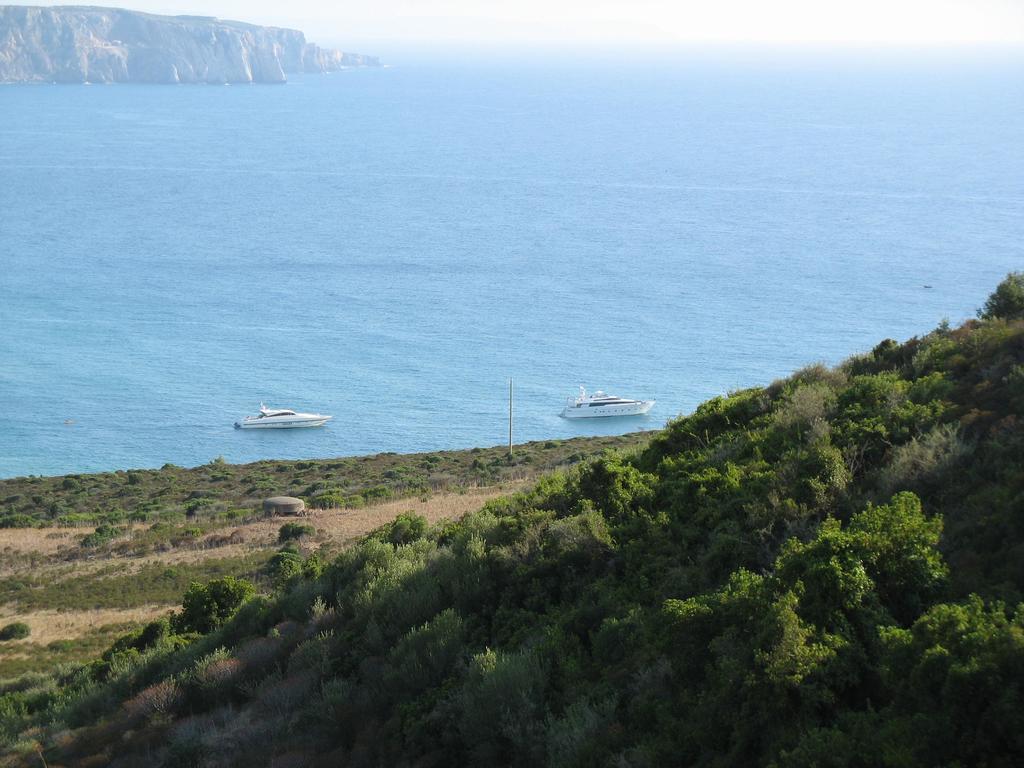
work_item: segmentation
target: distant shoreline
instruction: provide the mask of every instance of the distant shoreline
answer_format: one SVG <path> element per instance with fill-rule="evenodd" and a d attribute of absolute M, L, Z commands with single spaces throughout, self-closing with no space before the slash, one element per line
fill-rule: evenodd
<path fill-rule="evenodd" d="M 29 475 L 0 479 L 0 498 L 7 501 L 0 509 L 0 528 L 61 524 L 76 525 L 129 514 L 149 504 L 184 508 L 192 501 L 208 497 L 235 507 L 254 506 L 264 497 L 284 494 L 304 497 L 311 506 L 326 502 L 339 506 L 362 506 L 370 501 L 532 479 L 550 471 L 569 467 L 608 450 L 632 450 L 646 444 L 660 429 L 613 436 L 587 436 L 556 440 L 539 440 L 515 445 L 510 459 L 507 445 L 403 454 L 391 452 L 342 457 L 299 460 L 265 460 L 233 465 L 218 459 L 188 469 L 169 463 L 158 469 L 121 469 L 113 471 L 42 476 Z"/>
<path fill-rule="evenodd" d="M 302 31 L 194 16 L 164 16 L 114 8 L 70 6 L 43 7 L 0 6 L 0 83 L 74 84 L 78 85 L 134 83 L 167 84 L 283 84 L 292 74 L 317 74 L 381 65 L 377 57 L 320 47 L 307 41 Z"/>

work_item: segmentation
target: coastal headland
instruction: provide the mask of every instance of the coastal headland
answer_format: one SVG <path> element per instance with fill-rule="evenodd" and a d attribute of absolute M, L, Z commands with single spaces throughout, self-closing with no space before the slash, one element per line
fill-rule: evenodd
<path fill-rule="evenodd" d="M 380 66 L 376 57 L 322 48 L 306 40 L 302 31 L 255 25 L 200 16 L 163 16 L 115 8 L 79 6 L 34 7 L 30 6 L 0 6 L 0 83 L 103 83 L 212 84 L 285 83 L 289 74 L 333 72 L 354 67 Z"/>

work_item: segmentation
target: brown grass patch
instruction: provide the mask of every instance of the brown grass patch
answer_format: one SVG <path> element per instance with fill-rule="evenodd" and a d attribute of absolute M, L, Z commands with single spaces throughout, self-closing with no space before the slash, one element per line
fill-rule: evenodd
<path fill-rule="evenodd" d="M 490 499 L 520 490 L 526 485 L 526 480 L 497 486 L 475 488 L 462 493 L 446 492 L 419 498 L 406 498 L 354 509 L 313 510 L 300 520 L 313 524 L 318 531 L 337 543 L 349 542 L 392 520 L 400 513 L 412 511 L 425 517 L 432 523 L 442 519 L 454 519 L 477 509 Z M 120 557 L 115 553 L 99 552 L 90 559 L 58 564 L 77 573 L 103 567 L 111 560 L 119 560 L 128 569 L 156 562 L 171 564 L 193 562 L 211 557 L 226 557 L 252 550 L 253 545 L 264 546 L 275 544 L 280 525 L 295 518 L 275 517 L 223 529 L 204 538 L 229 537 L 237 531 L 234 543 L 215 547 L 180 548 L 138 557 Z M 81 537 L 91 532 L 93 528 L 0 529 L 0 554 L 53 556 L 66 549 L 75 549 Z M 28 564 L 3 564 L 0 557 L 0 572 L 9 570 L 15 572 L 28 569 Z M 134 530 L 144 530 L 148 524 L 134 524 Z M 38 572 L 40 565 L 36 563 L 31 566 L 32 572 Z"/>
<path fill-rule="evenodd" d="M 130 623 L 146 623 L 168 612 L 168 606 L 151 605 L 127 609 L 110 609 L 54 611 L 48 610 L 21 614 L 0 608 L 0 623 L 5 624 L 15 621 L 25 622 L 30 627 L 31 633 L 27 639 L 5 643 L 1 650 L 11 652 L 15 651 L 19 645 L 45 645 L 56 640 L 75 639 L 103 626 Z"/>
<path fill-rule="evenodd" d="M 0 532 L 0 552 L 7 554 L 26 554 L 35 553 L 49 555 L 58 553 L 61 549 L 75 547 L 82 536 L 92 532 L 95 528 L 2 528 Z"/>
<path fill-rule="evenodd" d="M 318 532 L 333 543 L 346 544 L 395 519 L 399 514 L 411 511 L 423 516 L 431 523 L 446 519 L 457 519 L 480 508 L 488 500 L 520 490 L 525 483 L 517 483 L 499 487 L 488 487 L 469 490 L 464 493 L 441 493 L 422 498 L 407 498 L 355 509 L 344 508 L 340 509 L 316 510 L 301 518 L 281 517 L 262 520 L 244 527 L 246 532 L 252 542 L 259 541 L 269 544 L 276 544 L 280 527 L 290 520 L 299 520 L 313 525 Z"/>

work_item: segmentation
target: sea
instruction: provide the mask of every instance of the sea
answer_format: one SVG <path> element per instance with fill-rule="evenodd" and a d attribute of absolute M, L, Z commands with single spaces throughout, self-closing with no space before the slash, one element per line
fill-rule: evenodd
<path fill-rule="evenodd" d="M 711 49 L 668 51 L 488 51 L 393 54 L 387 67 L 291 78 L 285 86 L 0 86 L 0 477 L 255 461 L 491 446 L 507 441 L 509 378 L 514 379 L 515 442 L 656 429 L 713 396 L 768 382 L 814 362 L 837 363 L 887 338 L 904 339 L 971 317 L 1008 271 L 1024 269 L 1024 53 L 1019 49 Z M 562 405 L 581 386 L 658 402 L 647 417 L 582 421 L 560 419 Z M 320 429 L 244 431 L 232 425 L 262 403 L 335 416 Z"/>

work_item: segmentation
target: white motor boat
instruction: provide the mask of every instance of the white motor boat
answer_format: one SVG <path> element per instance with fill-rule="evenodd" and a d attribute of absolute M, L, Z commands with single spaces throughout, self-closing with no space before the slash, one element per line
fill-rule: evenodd
<path fill-rule="evenodd" d="M 574 398 L 568 398 L 561 415 L 566 418 L 582 418 L 628 416 L 642 415 L 647 413 L 657 401 L 651 400 L 636 400 L 623 398 L 607 394 L 599 390 L 592 394 L 588 395 L 585 388 L 581 386 L 579 395 Z"/>
<path fill-rule="evenodd" d="M 286 409 L 269 409 L 261 402 L 258 416 L 247 416 L 242 420 L 234 424 L 235 428 L 246 429 L 295 428 L 316 427 L 324 425 L 333 416 L 319 414 L 301 413 Z"/>

